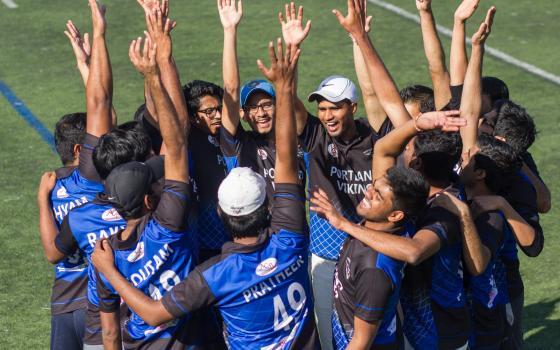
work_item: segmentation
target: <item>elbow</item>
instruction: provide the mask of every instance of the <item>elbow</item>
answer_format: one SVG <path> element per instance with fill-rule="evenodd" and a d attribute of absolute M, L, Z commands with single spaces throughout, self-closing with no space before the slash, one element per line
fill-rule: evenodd
<path fill-rule="evenodd" d="M 414 246 L 406 255 L 406 261 L 407 263 L 415 266 L 419 264 L 423 261 L 423 256 L 421 250 L 415 247 Z"/>
<path fill-rule="evenodd" d="M 120 337 L 121 333 L 119 327 L 117 326 L 114 326 L 110 327 L 102 328 L 102 336 L 105 342 L 115 343 L 120 341 Z"/>
<path fill-rule="evenodd" d="M 45 250 L 45 256 L 48 262 L 52 264 L 56 264 L 63 260 L 64 256 L 63 254 L 59 253 L 57 249 L 55 248 L 51 249 L 53 250 Z"/>
<path fill-rule="evenodd" d="M 153 316 L 149 316 L 151 317 L 144 318 L 142 319 L 152 327 L 157 327 L 164 323 L 164 321 Z"/>
<path fill-rule="evenodd" d="M 543 200 L 538 202 L 537 207 L 538 211 L 540 214 L 544 214 L 548 213 L 551 209 L 551 201 L 549 200 Z"/>

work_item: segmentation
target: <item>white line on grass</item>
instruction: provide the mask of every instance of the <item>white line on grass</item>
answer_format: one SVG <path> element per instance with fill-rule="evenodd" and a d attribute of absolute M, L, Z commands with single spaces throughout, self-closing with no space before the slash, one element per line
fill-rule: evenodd
<path fill-rule="evenodd" d="M 487 46 L 486 47 L 486 51 L 489 55 L 502 61 L 517 67 L 553 83 L 560 85 L 560 76 L 555 75 L 540 68 L 511 56 L 497 49 Z M 381 0 L 367 0 L 371 3 L 387 10 L 407 19 L 420 24 L 419 16 L 411 13 L 399 7 Z M 443 26 L 437 24 L 437 30 L 443 35 L 452 38 L 452 30 Z M 466 37 L 466 42 L 469 46 L 471 44 L 470 37 Z"/>
<path fill-rule="evenodd" d="M 12 0 L 2 0 L 2 3 L 7 7 L 11 9 L 14 9 L 18 7 L 18 5 Z"/>

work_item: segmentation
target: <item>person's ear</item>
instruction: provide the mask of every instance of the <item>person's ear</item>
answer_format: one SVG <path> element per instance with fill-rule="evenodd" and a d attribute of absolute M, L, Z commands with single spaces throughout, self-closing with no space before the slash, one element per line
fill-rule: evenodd
<path fill-rule="evenodd" d="M 392 211 L 387 218 L 388 221 L 394 223 L 398 222 L 404 219 L 405 217 L 405 216 L 404 212 L 399 210 L 394 210 L 396 211 Z"/>
<path fill-rule="evenodd" d="M 481 180 L 485 179 L 486 175 L 486 171 L 482 169 L 475 169 L 474 171 L 474 175 L 476 180 Z"/>
<path fill-rule="evenodd" d="M 73 152 L 74 156 L 75 159 L 79 159 L 80 154 L 82 147 L 82 145 L 80 144 L 75 144 L 73 148 Z"/>
<path fill-rule="evenodd" d="M 422 168 L 422 161 L 419 157 L 413 156 L 409 164 L 409 168 L 416 170 L 420 172 L 421 172 Z"/>
<path fill-rule="evenodd" d="M 154 207 L 154 203 L 152 199 L 148 194 L 144 195 L 144 206 L 149 210 L 147 211 L 151 211 L 155 209 Z"/>
<path fill-rule="evenodd" d="M 495 138 L 496 139 L 501 141 L 505 143 L 507 143 L 506 138 L 502 136 L 494 136 Z"/>
<path fill-rule="evenodd" d="M 351 103 L 351 107 L 352 113 L 353 115 L 357 113 L 358 106 L 357 103 Z"/>
<path fill-rule="evenodd" d="M 240 108 L 239 112 L 240 114 L 240 118 L 246 122 L 248 122 L 248 112 L 247 114 L 243 108 Z"/>

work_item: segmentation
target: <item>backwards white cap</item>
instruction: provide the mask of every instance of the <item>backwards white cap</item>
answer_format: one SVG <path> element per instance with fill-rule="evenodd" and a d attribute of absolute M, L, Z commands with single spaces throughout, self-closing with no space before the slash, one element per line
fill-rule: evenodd
<path fill-rule="evenodd" d="M 266 196 L 266 183 L 263 177 L 250 169 L 251 168 L 241 167 L 239 168 L 234 168 L 221 183 L 218 190 L 218 200 L 221 210 L 226 214 L 232 216 L 242 216 L 250 214 L 260 207 L 264 203 Z"/>
<path fill-rule="evenodd" d="M 357 89 L 354 83 L 347 78 L 340 76 L 330 76 L 321 82 L 317 90 L 309 95 L 308 99 L 311 103 L 321 97 L 330 102 L 336 103 L 346 99 L 354 103 L 358 101 Z"/>

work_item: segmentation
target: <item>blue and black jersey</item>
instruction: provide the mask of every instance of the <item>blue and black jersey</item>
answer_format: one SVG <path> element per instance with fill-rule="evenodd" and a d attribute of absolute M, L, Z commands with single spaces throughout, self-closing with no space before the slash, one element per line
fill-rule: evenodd
<path fill-rule="evenodd" d="M 406 269 L 401 292 L 401 303 L 404 315 L 403 330 L 408 340 L 415 349 L 455 349 L 465 345 L 469 336 L 469 317 L 466 302 L 466 297 L 463 284 L 462 247 L 461 228 L 459 218 L 445 209 L 434 204 L 435 195 L 428 201 L 428 205 L 423 214 L 416 223 L 417 231 L 428 230 L 436 234 L 440 241 L 440 250 L 417 266 L 408 265 Z M 457 191 L 449 187 L 448 192 L 458 195 Z"/>
<path fill-rule="evenodd" d="M 274 191 L 274 184 L 276 151 L 274 138 L 269 135 L 262 135 L 253 131 L 247 131 L 239 124 L 236 135 L 231 135 L 223 126 L 220 130 L 221 145 L 223 153 L 226 157 L 228 168 L 228 172 L 235 167 L 248 167 L 257 173 L 263 176 L 267 184 L 267 197 L 271 202 Z M 304 158 L 304 153 L 300 148 L 297 155 L 298 167 L 298 177 L 302 185 L 305 185 L 306 179 L 306 166 Z"/>
<path fill-rule="evenodd" d="M 91 180 L 96 176 L 91 174 L 91 165 L 84 164 L 87 160 L 88 149 L 85 148 L 80 159 L 81 167 L 65 167 L 57 169 L 55 173 L 57 178 L 54 189 L 51 194 L 51 206 L 59 231 L 64 218 L 71 210 L 94 199 L 98 192 L 103 192 L 103 185 L 97 181 Z M 55 281 L 53 287 L 51 299 L 51 313 L 56 314 L 69 312 L 87 307 L 87 265 L 85 257 L 79 249 L 70 254 L 55 266 Z M 91 156 L 88 160 L 91 164 Z"/>
<path fill-rule="evenodd" d="M 304 152 L 309 179 L 308 184 L 310 188 L 317 186 L 325 191 L 337 209 L 348 219 L 353 222 L 357 223 L 362 220 L 357 214 L 355 208 L 363 198 L 363 193 L 372 182 L 371 166 L 373 149 L 376 141 L 380 136 L 368 123 L 366 119 L 358 119 L 354 120 L 358 134 L 349 143 L 330 136 L 317 117 L 309 116 L 304 130 L 300 136 L 299 141 Z M 311 211 L 310 220 L 311 253 L 329 260 L 337 260 L 342 245 L 347 236 L 343 231 L 337 230 L 328 223 L 329 222 Z M 387 132 L 391 129 L 387 126 L 383 129 Z"/>
<path fill-rule="evenodd" d="M 226 341 L 230 349 L 317 349 L 319 346 L 313 314 L 313 304 L 308 272 L 308 249 L 309 241 L 305 210 L 305 199 L 302 187 L 294 184 L 277 184 L 273 198 L 271 226 L 259 234 L 257 242 L 251 245 L 228 242 L 223 246 L 221 255 L 215 257 L 196 267 L 185 280 L 163 296 L 162 301 L 165 308 L 178 319 L 206 306 L 214 306 L 220 311 L 224 324 Z"/>
<path fill-rule="evenodd" d="M 506 328 L 505 305 L 509 302 L 505 272 L 505 268 L 500 259 L 504 243 L 504 239 L 509 229 L 502 213 L 495 211 L 480 214 L 475 220 L 475 224 L 482 243 L 488 248 L 491 254 L 491 258 L 484 272 L 477 276 L 468 276 L 468 292 L 471 299 L 472 329 L 468 347 L 475 349 L 498 349 L 505 337 Z"/>
<path fill-rule="evenodd" d="M 334 277 L 334 307 L 332 320 L 333 328 L 333 344 L 335 349 L 340 350 L 346 349 L 354 334 L 354 318 L 357 317 L 368 323 L 378 322 L 377 333 L 369 349 L 400 349 L 402 345 L 402 334 L 397 317 L 397 305 L 399 301 L 400 290 L 405 264 L 375 251 L 356 239 L 349 237 L 343 244 Z M 397 228 L 391 233 L 397 235 L 408 235 L 404 228 Z"/>
<path fill-rule="evenodd" d="M 181 182 L 166 180 L 156 211 L 143 217 L 128 237 L 122 237 L 122 231 L 108 239 L 114 251 L 115 265 L 119 272 L 136 287 L 155 300 L 159 300 L 183 279 L 185 279 L 194 266 L 193 248 L 196 237 L 188 234 L 184 219 L 191 201 L 188 198 L 188 185 Z M 126 323 L 123 339 L 126 349 L 182 349 L 186 346 L 184 334 L 188 316 L 158 327 L 153 327 L 144 322 L 136 313 L 132 312 Z M 120 297 L 102 275 L 97 272 L 97 291 L 99 298 L 99 309 L 104 312 L 119 312 Z"/>

